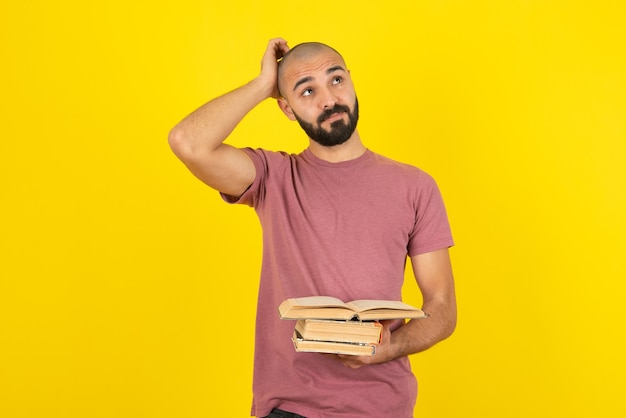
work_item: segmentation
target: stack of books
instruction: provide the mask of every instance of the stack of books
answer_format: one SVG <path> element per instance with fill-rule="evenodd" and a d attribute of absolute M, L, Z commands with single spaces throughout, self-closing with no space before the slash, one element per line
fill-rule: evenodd
<path fill-rule="evenodd" d="M 327 296 L 312 296 L 308 297 L 286 299 L 278 306 L 281 319 L 296 320 L 292 340 L 296 351 L 303 352 L 316 352 L 368 356 L 375 355 L 376 345 L 380 343 L 383 326 L 377 321 L 390 319 L 423 318 L 427 316 L 419 309 L 399 301 L 377 300 L 360 300 L 348 302 L 344 302 L 336 298 Z"/>

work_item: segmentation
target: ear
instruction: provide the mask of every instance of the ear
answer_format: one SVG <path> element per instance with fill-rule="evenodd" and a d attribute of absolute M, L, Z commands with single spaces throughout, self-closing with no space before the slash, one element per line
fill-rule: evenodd
<path fill-rule="evenodd" d="M 283 112 L 290 120 L 294 121 L 297 119 L 296 118 L 291 108 L 287 102 L 287 100 L 283 98 L 280 98 L 276 100 L 279 107 Z"/>

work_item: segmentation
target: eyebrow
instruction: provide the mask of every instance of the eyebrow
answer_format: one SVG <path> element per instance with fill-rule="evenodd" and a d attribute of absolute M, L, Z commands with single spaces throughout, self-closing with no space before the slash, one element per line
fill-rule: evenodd
<path fill-rule="evenodd" d="M 293 88 L 294 92 L 299 86 L 312 80 L 313 80 L 313 77 L 308 76 L 301 79 L 296 82 Z M 336 71 L 344 71 L 345 73 L 345 69 L 340 65 L 336 65 L 336 66 L 331 67 L 326 70 L 326 74 L 329 75 Z"/>

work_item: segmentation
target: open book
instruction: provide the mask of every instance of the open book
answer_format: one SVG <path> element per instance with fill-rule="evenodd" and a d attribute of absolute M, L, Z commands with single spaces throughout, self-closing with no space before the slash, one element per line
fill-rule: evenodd
<path fill-rule="evenodd" d="M 381 300 L 359 300 L 344 302 L 339 299 L 328 296 L 308 296 L 310 297 L 292 298 L 284 300 L 279 307 L 279 314 L 282 319 L 324 319 L 347 320 L 355 319 L 363 321 L 373 320 L 416 318 L 422 318 L 426 317 L 425 313 L 419 309 L 399 301 Z"/>

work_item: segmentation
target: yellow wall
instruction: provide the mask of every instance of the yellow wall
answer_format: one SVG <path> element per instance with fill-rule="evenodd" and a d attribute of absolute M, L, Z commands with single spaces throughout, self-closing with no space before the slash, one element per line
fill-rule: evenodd
<path fill-rule="evenodd" d="M 460 320 L 455 336 L 435 348 L 412 358 L 420 383 L 417 417 L 617 417 L 626 414 L 623 400 L 626 252 L 626 9 L 621 1 L 511 0 L 368 2 L 191 1 L 145 2 L 14 1 L 0 7 L 1 83 L 0 359 L 0 417 L 185 417 L 248 416 L 250 396 L 254 308 L 260 259 L 259 229 L 254 213 L 246 207 L 230 207 L 184 170 L 166 144 L 167 130 L 193 108 L 255 76 L 268 38 L 282 35 L 293 44 L 309 40 L 326 41 L 342 51 L 353 73 L 361 104 L 361 135 L 370 148 L 426 169 L 436 177 L 445 196 L 457 244 L 452 253 L 458 285 Z M 268 101 L 255 110 L 235 133 L 231 143 L 297 151 L 306 145 L 303 134 Z M 407 299 L 419 302 L 415 287 L 407 286 Z M 228 305 L 239 303 L 236 314 Z"/>

